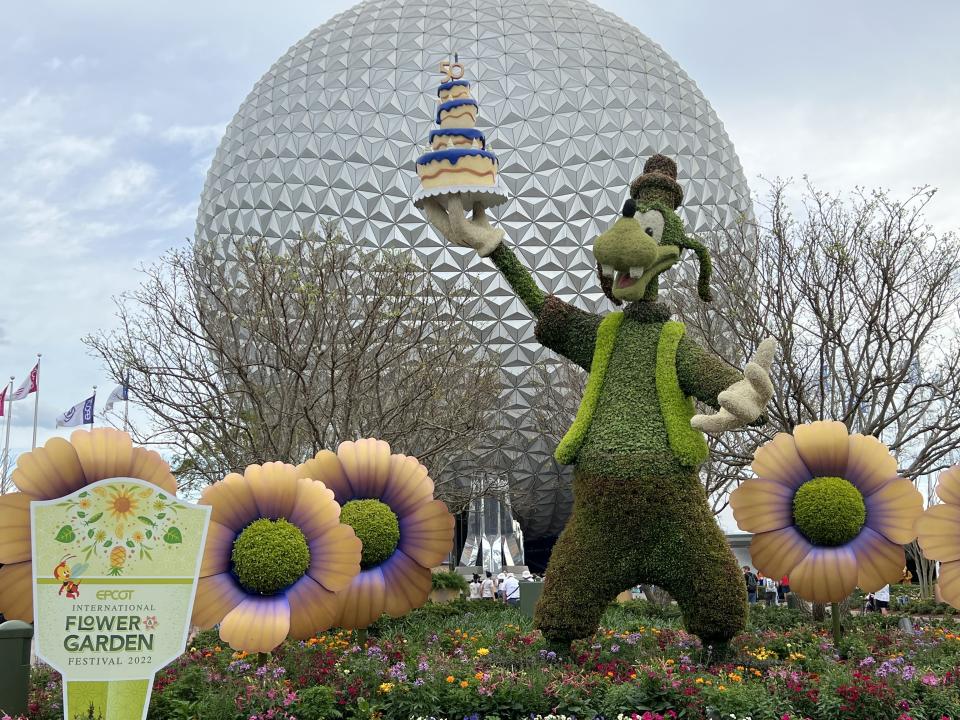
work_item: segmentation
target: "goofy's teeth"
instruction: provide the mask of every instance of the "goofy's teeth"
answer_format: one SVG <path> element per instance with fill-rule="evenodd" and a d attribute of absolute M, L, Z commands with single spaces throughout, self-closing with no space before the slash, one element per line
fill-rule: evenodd
<path fill-rule="evenodd" d="M 644 267 L 631 267 L 629 271 L 630 277 L 634 279 L 638 279 L 643 276 L 644 271 Z"/>
<path fill-rule="evenodd" d="M 601 268 L 602 274 L 607 277 L 614 277 L 615 271 L 613 265 L 602 265 Z"/>

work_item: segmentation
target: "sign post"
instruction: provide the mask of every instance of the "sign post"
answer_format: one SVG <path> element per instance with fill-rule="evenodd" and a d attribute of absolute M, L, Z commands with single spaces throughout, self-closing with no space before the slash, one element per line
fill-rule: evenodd
<path fill-rule="evenodd" d="M 182 502 L 155 485 L 134 478 L 113 478 L 96 482 L 60 499 L 31 502 L 34 610 L 37 655 L 63 675 L 65 718 L 86 717 L 92 705 L 92 717 L 108 720 L 145 720 L 155 672 L 181 655 L 186 645 L 197 581 L 211 509 Z"/>

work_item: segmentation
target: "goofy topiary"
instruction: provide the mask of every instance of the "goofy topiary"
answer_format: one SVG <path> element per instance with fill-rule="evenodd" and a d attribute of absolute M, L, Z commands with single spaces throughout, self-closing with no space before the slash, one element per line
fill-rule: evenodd
<path fill-rule="evenodd" d="M 573 514 L 553 549 L 534 622 L 549 640 L 558 645 L 592 635 L 607 604 L 620 592 L 639 583 L 652 583 L 667 590 L 679 603 L 688 629 L 707 644 L 722 645 L 745 627 L 747 609 L 745 584 L 737 562 L 711 512 L 697 470 L 709 454 L 703 431 L 720 432 L 760 421 L 773 391 L 768 372 L 775 346 L 772 340 L 763 341 L 743 375 L 687 338 L 682 323 L 671 321 L 669 309 L 657 301 L 659 276 L 679 261 L 682 249 L 693 250 L 700 263 L 698 295 L 709 302 L 710 258 L 707 249 L 686 234 L 677 212 L 683 193 L 676 179 L 676 163 L 660 154 L 648 159 L 642 175 L 632 182 L 622 217 L 593 243 L 603 292 L 616 304 L 627 303 L 623 311 L 601 316 L 583 311 L 553 296 L 545 296 L 477 204 L 467 220 L 458 195 L 428 201 L 424 207 L 431 224 L 453 244 L 472 248 L 492 260 L 537 320 L 535 332 L 538 341 L 589 371 L 587 386 L 575 420 L 555 452 L 558 462 L 575 465 Z M 714 415 L 694 415 L 693 397 L 720 410 Z"/>

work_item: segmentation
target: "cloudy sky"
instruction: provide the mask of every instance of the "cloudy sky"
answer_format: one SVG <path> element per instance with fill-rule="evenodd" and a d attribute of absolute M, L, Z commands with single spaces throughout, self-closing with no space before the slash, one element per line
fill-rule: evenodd
<path fill-rule="evenodd" d="M 353 2 L 345 0 L 253 2 L 249 0 L 136 3 L 119 0 L 38 1 L 5 4 L 0 34 L 0 379 L 15 374 L 18 384 L 42 351 L 39 442 L 54 434 L 54 416 L 100 387 L 101 401 L 113 386 L 98 363 L 86 353 L 81 336 L 113 325 L 112 297 L 137 285 L 137 267 L 191 237 L 204 176 L 226 125 L 256 81 L 289 46 Z M 752 184 L 759 176 L 810 177 L 823 187 L 885 186 L 899 193 L 922 183 L 941 188 L 929 217 L 940 229 L 960 228 L 960 42 L 960 4 L 949 0 L 908 5 L 886 1 L 781 3 L 753 2 L 600 0 L 600 4 L 633 24 L 664 47 L 696 81 L 724 123 Z M 15 403 L 13 447 L 30 448 L 33 400 Z"/>

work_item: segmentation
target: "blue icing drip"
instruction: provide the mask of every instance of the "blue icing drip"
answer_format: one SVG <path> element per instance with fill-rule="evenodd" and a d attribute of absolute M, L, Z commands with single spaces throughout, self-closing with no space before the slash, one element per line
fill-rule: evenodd
<path fill-rule="evenodd" d="M 436 136 L 458 136 L 467 138 L 472 140 L 479 139 L 485 148 L 485 136 L 483 132 L 473 128 L 439 128 L 430 131 L 428 140 L 431 144 Z"/>
<path fill-rule="evenodd" d="M 456 79 L 458 80 L 453 80 L 442 83 L 438 86 L 438 90 L 437 92 L 438 96 L 442 91 L 451 89 L 456 86 L 462 86 L 469 87 L 470 85 L 469 81 L 461 79 Z"/>
<path fill-rule="evenodd" d="M 417 165 L 425 165 L 432 161 L 445 160 L 449 160 L 454 166 L 460 158 L 470 156 L 478 156 L 485 157 L 494 161 L 498 162 L 495 154 L 486 150 L 472 149 L 461 149 L 448 149 L 429 152 L 421 156 L 417 161 Z"/>
<path fill-rule="evenodd" d="M 463 105 L 471 105 L 475 107 L 479 107 L 476 101 L 472 99 L 457 99 L 448 101 L 447 101 L 439 105 L 437 110 L 435 123 L 440 124 L 440 113 Z"/>

